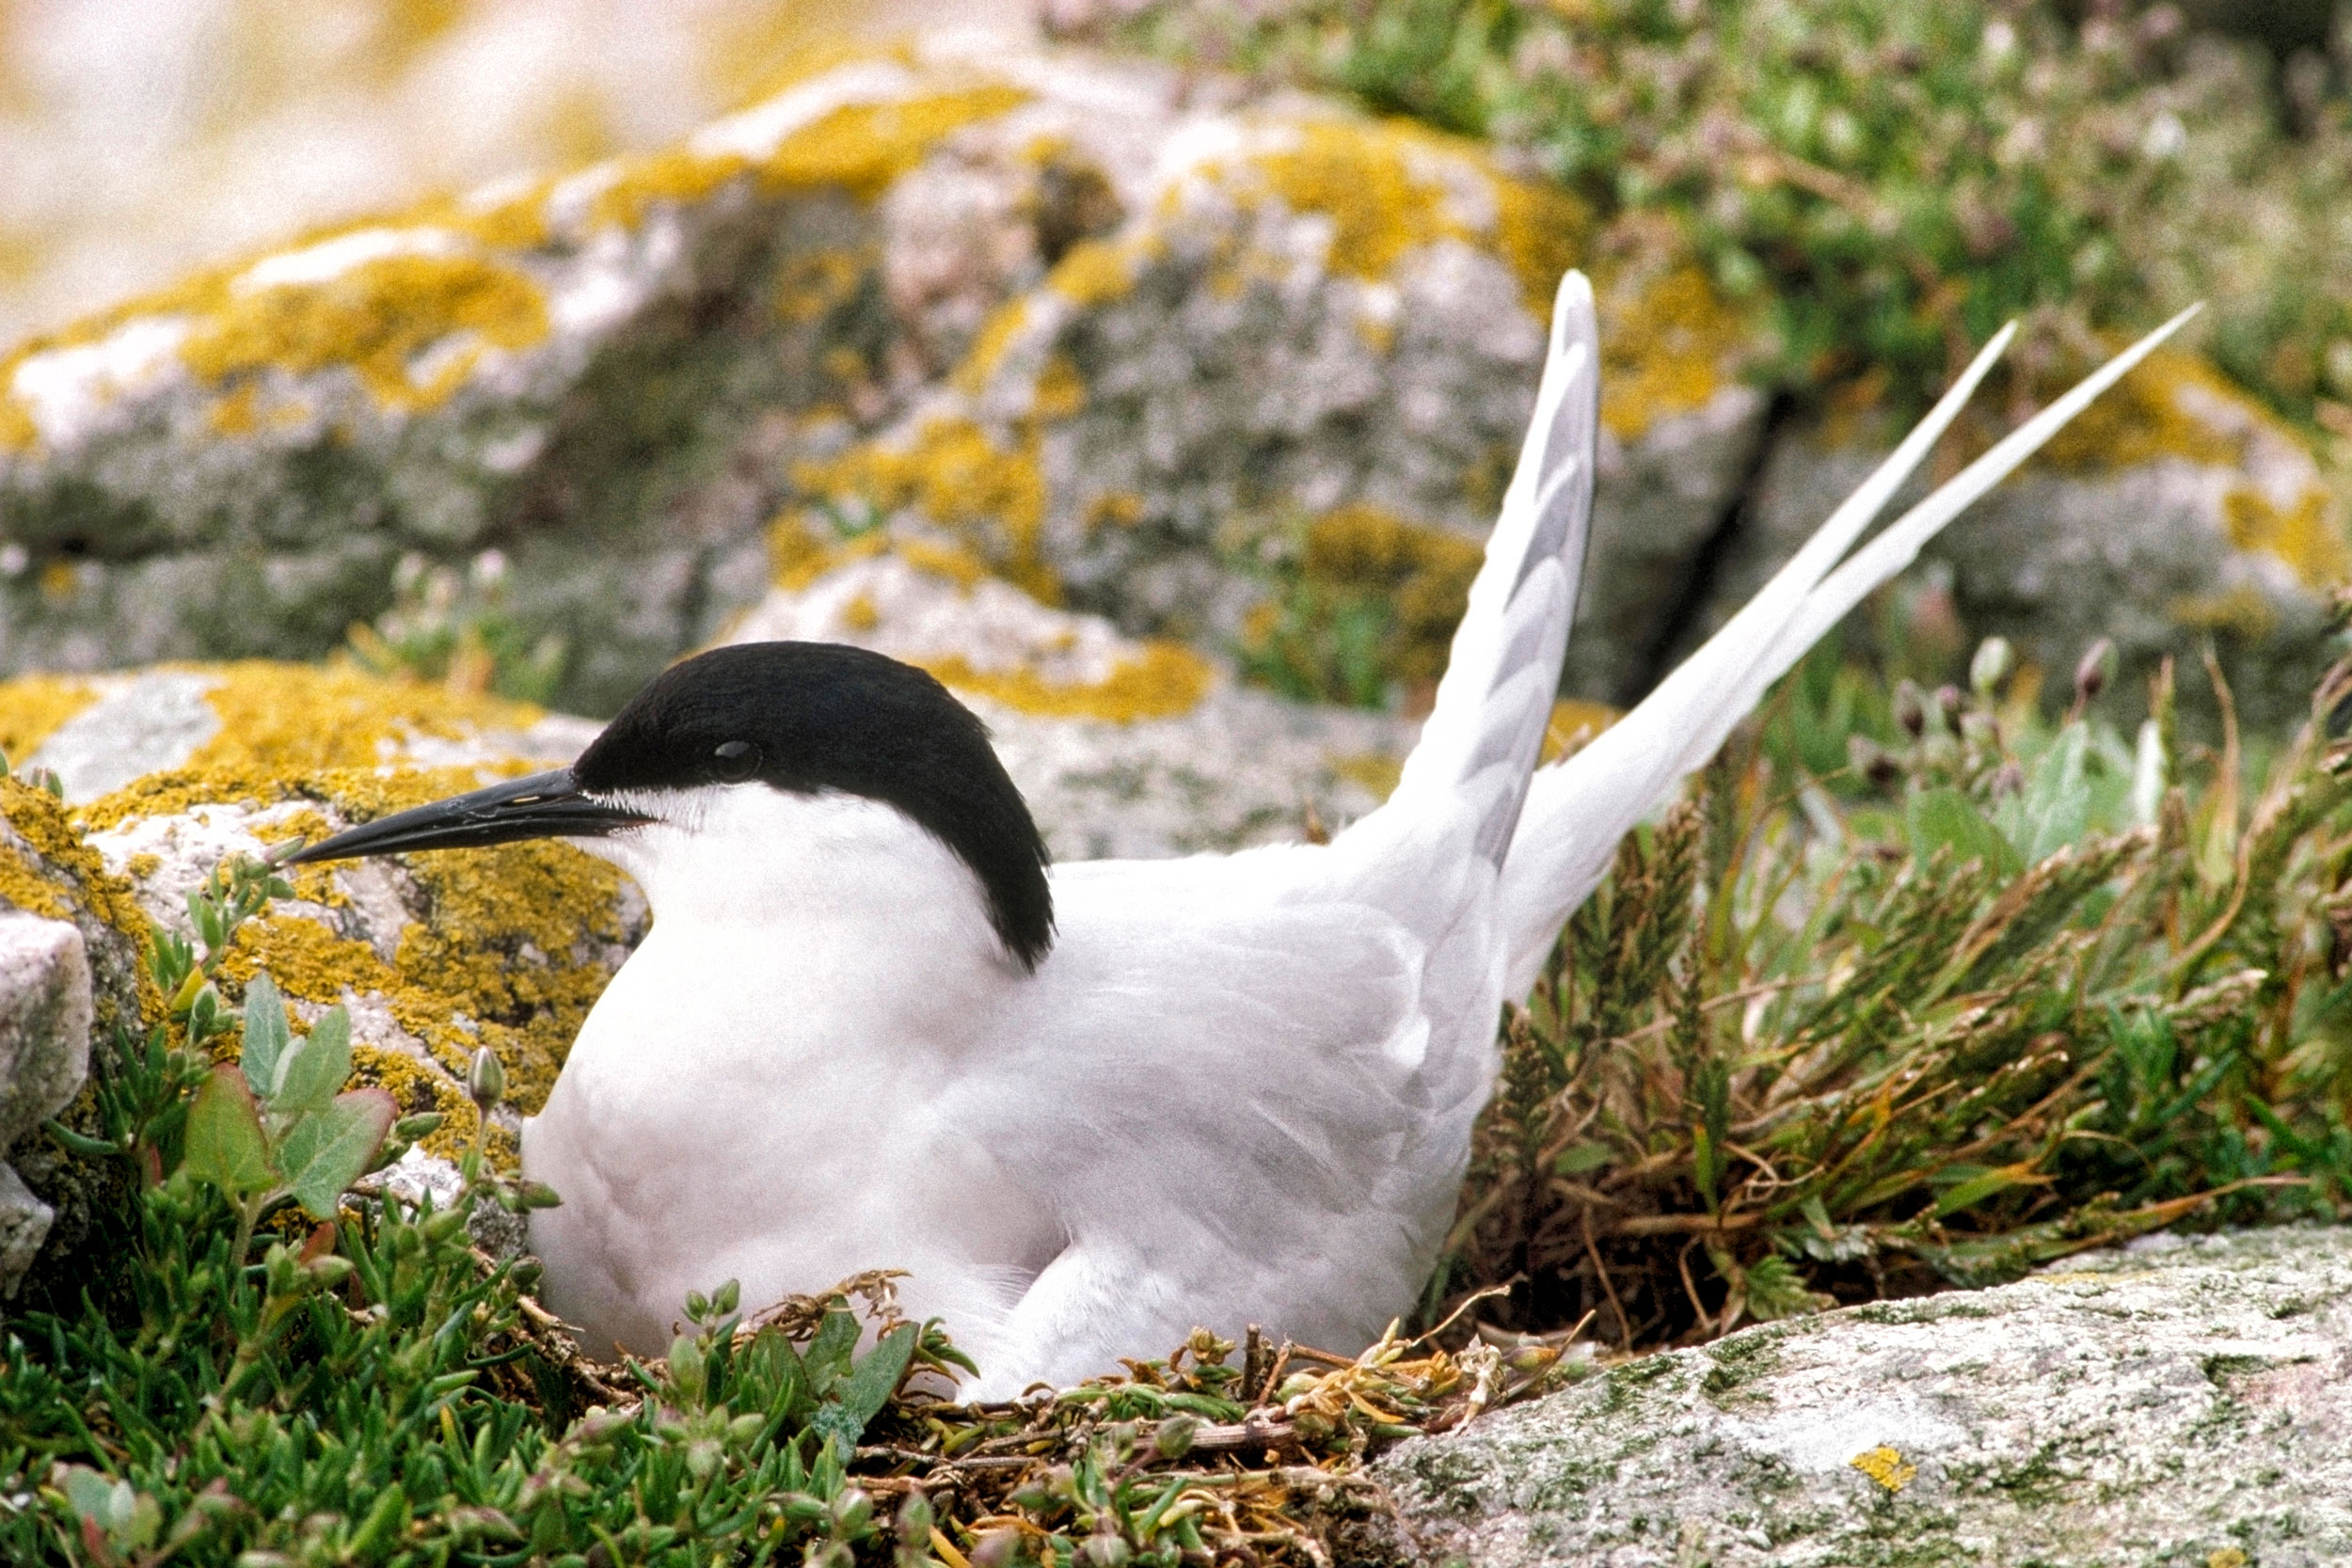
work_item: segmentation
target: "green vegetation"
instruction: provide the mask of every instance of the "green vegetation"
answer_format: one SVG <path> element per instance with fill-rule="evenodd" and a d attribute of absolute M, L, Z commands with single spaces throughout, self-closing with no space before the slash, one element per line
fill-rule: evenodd
<path fill-rule="evenodd" d="M 2352 798 L 2325 723 L 2352 694 L 2352 658 L 2320 682 L 2310 725 L 2258 770 L 2237 734 L 2176 762 L 2169 668 L 2133 741 L 2090 711 L 2110 667 L 2104 646 L 2087 656 L 2064 721 L 2045 723 L 1997 641 L 1979 650 L 1970 690 L 1876 692 L 1828 654 L 1784 686 L 1767 722 L 1730 748 L 1682 803 L 1624 845 L 1612 879 L 1572 920 L 1530 1005 L 1509 1014 L 1502 1086 L 1483 1126 L 1446 1283 L 1517 1282 L 1487 1322 L 1543 1331 L 1596 1314 L 1600 1335 L 1629 1348 L 1695 1338 L 1833 1304 L 2014 1278 L 2037 1263 L 2179 1222 L 2245 1224 L 2341 1216 L 2352 1194 Z"/>
<path fill-rule="evenodd" d="M 2328 63 L 2306 54 L 2281 73 L 2257 46 L 2185 26 L 2175 7 L 2059 6 L 2042 0 L 1298 0 L 1262 6 L 1160 0 L 1092 31 L 1176 57 L 1352 94 L 1369 107 L 1515 148 L 1592 201 L 1603 219 L 1602 256 L 1694 249 L 1727 293 L 1757 309 L 1769 329 L 1761 375 L 1804 393 L 1868 374 L 1898 404 L 1923 402 L 2003 320 L 2025 318 L 2025 371 L 2039 382 L 2060 376 L 2058 357 L 2095 358 L 2102 336 L 2140 331 L 2196 298 L 2213 306 L 2202 342 L 2231 373 L 2290 417 L 2351 435 L 2352 260 L 2341 194 L 2352 181 L 2352 105 L 2328 88 Z"/>
<path fill-rule="evenodd" d="M 394 569 L 392 607 L 373 624 L 356 623 L 349 628 L 345 656 L 371 673 L 439 682 L 461 695 L 493 694 L 540 705 L 551 701 L 567 669 L 567 642 L 559 631 L 532 636 L 505 606 L 506 562 L 502 552 L 489 549 L 477 557 L 464 576 L 413 553 L 403 557 Z"/>

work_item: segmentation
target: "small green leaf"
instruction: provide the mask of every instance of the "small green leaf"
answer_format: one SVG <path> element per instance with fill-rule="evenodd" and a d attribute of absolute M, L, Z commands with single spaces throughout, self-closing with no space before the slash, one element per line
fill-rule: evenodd
<path fill-rule="evenodd" d="M 278 1150 L 279 1171 L 295 1198 L 315 1220 L 329 1220 L 336 1214 L 340 1197 L 366 1169 L 389 1130 L 398 1111 L 391 1094 L 380 1088 L 361 1088 L 337 1097 L 326 1107 L 303 1115 L 287 1129 Z"/>
<path fill-rule="evenodd" d="M 810 1429 L 834 1443 L 845 1463 L 869 1422 L 896 1390 L 910 1363 L 919 1331 L 914 1323 L 902 1323 L 882 1337 L 841 1382 L 810 1421 Z"/>
<path fill-rule="evenodd" d="M 859 1334 L 856 1317 L 845 1308 L 835 1307 L 828 1312 L 802 1355 L 812 1392 L 820 1395 L 830 1392 L 834 1383 L 849 1372 Z"/>
<path fill-rule="evenodd" d="M 321 1016 L 307 1037 L 294 1046 L 282 1061 L 278 1087 L 271 1099 L 272 1110 L 281 1113 L 321 1110 L 331 1103 L 352 1070 L 348 1016 L 339 1005 Z"/>
<path fill-rule="evenodd" d="M 1586 1141 L 1570 1146 L 1554 1158 L 1552 1169 L 1555 1176 L 1574 1177 L 1598 1168 L 1611 1163 L 1613 1157 L 1613 1150 L 1607 1144 L 1596 1141 Z"/>
<path fill-rule="evenodd" d="M 1971 1207 L 2014 1185 L 2044 1182 L 2047 1179 L 2033 1170 L 2029 1163 L 2011 1166 L 1986 1169 L 1956 1165 L 1948 1174 L 1963 1175 L 1963 1179 L 1945 1190 L 1936 1201 L 1935 1212 L 1938 1217 L 1947 1216 Z"/>
<path fill-rule="evenodd" d="M 239 1069 L 224 1064 L 215 1067 L 198 1089 L 189 1108 L 186 1123 L 183 1165 L 192 1175 L 213 1183 L 236 1200 L 266 1191 L 274 1184 L 265 1138 L 257 1104 Z"/>
<path fill-rule="evenodd" d="M 292 1039 L 281 998 L 266 974 L 256 975 L 246 989 L 242 1061 L 245 1079 L 254 1093 L 267 1100 L 277 1096 L 283 1078 Z"/>
<path fill-rule="evenodd" d="M 1906 809 L 1905 832 L 1914 855 L 1923 861 L 1931 857 L 1937 849 L 1949 847 L 1956 863 L 1982 862 L 1989 869 L 2003 875 L 2013 875 L 2020 867 L 2018 851 L 1963 792 L 1951 787 L 1922 791 L 1911 797 Z"/>

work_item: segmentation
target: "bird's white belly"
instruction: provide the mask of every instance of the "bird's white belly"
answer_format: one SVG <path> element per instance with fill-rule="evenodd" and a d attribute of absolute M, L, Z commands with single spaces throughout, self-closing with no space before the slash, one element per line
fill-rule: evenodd
<path fill-rule="evenodd" d="M 906 1268 L 901 1300 L 913 1316 L 944 1315 L 961 1344 L 985 1353 L 995 1322 L 1062 1243 L 1055 1226 L 984 1151 L 934 1114 L 940 1091 L 957 1070 L 951 1039 L 930 1050 L 900 1006 L 824 1005 L 782 969 L 800 958 L 770 935 L 659 926 L 593 1010 L 542 1113 L 524 1125 L 523 1167 L 564 1200 L 532 1217 L 532 1243 L 545 1263 L 548 1306 L 582 1329 L 591 1350 L 661 1354 L 682 1315 L 686 1294 L 739 1280 L 747 1311 L 794 1293 L 818 1292 L 866 1268 Z M 955 1008 L 931 1008 L 931 1033 L 955 1029 Z"/>

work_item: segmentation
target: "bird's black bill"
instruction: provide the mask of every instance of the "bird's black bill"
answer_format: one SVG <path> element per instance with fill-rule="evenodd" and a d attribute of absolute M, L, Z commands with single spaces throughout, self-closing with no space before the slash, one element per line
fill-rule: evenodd
<path fill-rule="evenodd" d="M 507 782 L 387 816 L 332 836 L 284 857 L 281 863 L 295 864 L 430 849 L 485 847 L 550 836 L 595 837 L 653 820 L 644 814 L 584 795 L 568 768 Z"/>

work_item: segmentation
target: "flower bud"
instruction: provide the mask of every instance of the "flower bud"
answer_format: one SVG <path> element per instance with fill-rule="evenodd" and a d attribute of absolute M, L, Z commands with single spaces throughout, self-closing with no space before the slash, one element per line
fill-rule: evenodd
<path fill-rule="evenodd" d="M 1894 716 L 1900 728 L 1915 741 L 1924 736 L 1927 721 L 1927 709 L 1924 696 L 1916 685 L 1907 678 L 1898 682 L 1893 698 Z"/>
<path fill-rule="evenodd" d="M 2007 639 L 1997 636 L 1985 639 L 1979 645 L 1971 662 L 1969 675 L 1971 688 L 1981 697 L 1989 698 L 1996 695 L 2014 672 L 2016 664 L 2015 650 Z"/>
<path fill-rule="evenodd" d="M 495 1053 L 486 1046 L 475 1049 L 469 1063 L 467 1085 L 468 1095 L 480 1111 L 486 1115 L 503 1099 L 504 1074 L 502 1065 Z"/>
<path fill-rule="evenodd" d="M 2116 660 L 2115 647 L 2111 640 L 2104 637 L 2094 641 L 2085 653 L 2074 671 L 2074 688 L 2076 702 L 2084 705 L 2096 699 L 2112 680 Z"/>
<path fill-rule="evenodd" d="M 1200 1424 L 1198 1418 L 1188 1414 L 1179 1414 L 1159 1421 L 1153 1435 L 1153 1448 L 1159 1458 L 1170 1461 L 1180 1460 L 1191 1450 Z"/>
<path fill-rule="evenodd" d="M 863 1529 L 870 1520 L 873 1509 L 871 1496 L 861 1488 L 850 1487 L 842 1491 L 832 1500 L 830 1511 L 834 1529 L 838 1534 L 853 1534 Z"/>

